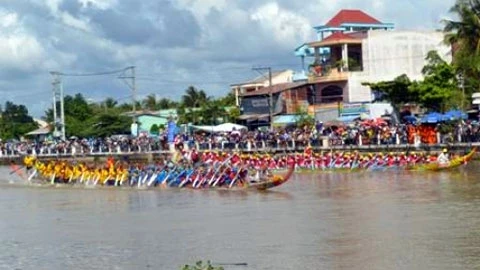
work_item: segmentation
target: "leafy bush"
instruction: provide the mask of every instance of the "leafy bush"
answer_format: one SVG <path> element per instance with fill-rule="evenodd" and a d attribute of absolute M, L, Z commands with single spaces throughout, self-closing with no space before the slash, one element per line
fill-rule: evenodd
<path fill-rule="evenodd" d="M 207 263 L 205 264 L 201 261 L 197 261 L 195 265 L 191 266 L 190 265 L 186 265 L 181 269 L 184 270 L 224 270 L 224 268 L 222 267 L 213 267 L 210 261 L 205 262 Z"/>

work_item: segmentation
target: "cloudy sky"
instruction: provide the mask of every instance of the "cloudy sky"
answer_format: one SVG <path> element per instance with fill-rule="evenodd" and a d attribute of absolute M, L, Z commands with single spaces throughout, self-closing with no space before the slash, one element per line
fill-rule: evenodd
<path fill-rule="evenodd" d="M 448 11 L 455 0 L 321 0 L 298 1 L 284 0 L 64 0 L 0 0 L 0 103 L 10 100 L 27 105 L 33 115 L 40 116 L 50 106 L 51 94 L 51 78 L 48 71 L 59 71 L 65 73 L 92 73 L 120 69 L 132 65 L 136 66 L 139 97 L 153 92 L 159 97 L 179 98 L 187 85 L 194 85 L 205 90 L 209 95 L 218 96 L 226 94 L 229 85 L 258 75 L 250 69 L 254 66 L 270 66 L 276 69 L 300 69 L 300 60 L 293 57 L 293 49 L 304 42 L 314 40 L 313 26 L 323 24 L 341 8 L 361 9 L 382 21 L 395 23 L 397 28 L 408 29 L 435 29 L 441 27 L 440 20 L 449 16 Z M 63 77 L 65 94 L 82 93 L 96 102 L 110 96 L 123 102 L 128 100 L 130 93 L 129 89 L 116 75 L 86 77 Z"/>

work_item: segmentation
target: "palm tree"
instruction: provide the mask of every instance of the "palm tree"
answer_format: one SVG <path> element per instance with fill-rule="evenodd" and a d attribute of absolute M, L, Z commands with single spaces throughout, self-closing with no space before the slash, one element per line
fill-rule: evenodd
<path fill-rule="evenodd" d="M 142 102 L 144 106 L 144 108 L 149 110 L 153 111 L 158 109 L 158 105 L 157 103 L 156 96 L 153 94 L 151 94 L 147 96 Z"/>
<path fill-rule="evenodd" d="M 114 108 L 117 106 L 118 102 L 112 98 L 108 97 L 110 98 L 105 99 L 103 103 L 105 107 L 109 109 Z"/>
<path fill-rule="evenodd" d="M 478 79 L 480 76 L 480 0 L 457 0 L 455 4 L 449 11 L 457 16 L 460 19 L 456 20 L 444 20 L 445 42 L 455 48 L 454 53 L 454 63 L 459 73 L 463 74 L 465 78 L 465 83 L 469 85 L 470 90 L 480 87 Z"/>
<path fill-rule="evenodd" d="M 203 90 L 199 90 L 194 87 L 194 86 L 190 86 L 185 90 L 185 94 L 182 97 L 182 101 L 184 106 L 187 107 L 197 108 L 202 106 L 205 103 L 211 99 L 209 96 L 208 98 L 206 94 Z"/>
<path fill-rule="evenodd" d="M 211 101 L 203 104 L 201 111 L 202 121 L 200 121 L 204 124 L 209 124 L 214 125 L 218 124 L 218 119 L 220 118 L 224 119 L 227 114 L 223 106 L 222 105 L 220 100 L 213 100 Z"/>
<path fill-rule="evenodd" d="M 170 100 L 167 98 L 161 98 L 161 99 L 157 101 L 158 108 L 161 109 L 168 109 L 178 107 L 178 103 L 174 101 Z"/>

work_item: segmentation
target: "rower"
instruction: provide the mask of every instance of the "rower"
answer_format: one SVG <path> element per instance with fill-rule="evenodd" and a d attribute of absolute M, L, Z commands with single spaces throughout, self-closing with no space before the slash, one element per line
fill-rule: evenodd
<path fill-rule="evenodd" d="M 26 170 L 27 175 L 32 168 L 34 164 L 35 158 L 34 156 L 30 155 L 26 155 L 23 160 Z"/>
<path fill-rule="evenodd" d="M 448 163 L 449 161 L 448 151 L 445 147 L 445 149 L 443 149 L 442 153 L 438 156 L 437 160 L 440 165 L 444 165 Z"/>

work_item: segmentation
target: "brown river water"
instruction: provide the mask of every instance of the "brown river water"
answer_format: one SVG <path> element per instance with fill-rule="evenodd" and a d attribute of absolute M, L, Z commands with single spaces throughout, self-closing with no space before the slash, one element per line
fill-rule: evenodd
<path fill-rule="evenodd" d="M 139 190 L 124 188 L 36 187 L 26 185 L 19 179 L 9 174 L 9 168 L 0 168 L 0 269 L 180 269 L 182 265 L 201 260 L 210 260 L 216 263 L 247 263 L 247 266 L 224 266 L 228 269 L 480 269 L 480 163 L 473 162 L 462 168 L 449 172 L 405 172 L 315 173 L 297 174 L 289 182 L 269 192 L 246 192 L 171 190 Z"/>

